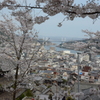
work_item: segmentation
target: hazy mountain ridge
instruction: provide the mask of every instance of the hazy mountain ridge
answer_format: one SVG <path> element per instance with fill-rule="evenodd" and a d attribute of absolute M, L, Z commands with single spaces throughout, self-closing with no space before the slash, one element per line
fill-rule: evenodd
<path fill-rule="evenodd" d="M 57 37 L 53 36 L 45 36 L 39 35 L 39 38 L 47 40 L 45 39 L 49 39 L 51 42 L 52 40 L 59 41 L 67 41 L 80 40 L 85 38 L 83 38 L 72 37 L 68 37 L 60 36 L 62 37 L 58 36 Z"/>

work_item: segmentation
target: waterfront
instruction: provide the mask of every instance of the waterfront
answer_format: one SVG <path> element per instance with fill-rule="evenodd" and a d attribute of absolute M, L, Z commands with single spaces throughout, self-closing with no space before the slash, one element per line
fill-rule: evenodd
<path fill-rule="evenodd" d="M 58 51 L 67 51 L 67 50 L 71 52 L 69 53 L 76 53 L 81 51 L 77 51 L 64 48 L 57 47 L 57 45 L 49 45 L 44 47 L 48 50 L 50 50 L 50 47 L 55 47 L 55 50 Z"/>
<path fill-rule="evenodd" d="M 63 48 L 58 47 L 59 44 L 70 41 L 77 40 L 81 40 L 78 38 L 70 38 L 66 37 L 66 40 L 63 36 L 63 38 L 59 37 L 48 37 L 50 38 L 50 42 L 56 45 L 47 45 L 44 47 L 48 50 L 50 50 L 50 47 L 55 47 L 55 50 L 58 51 L 70 51 L 70 53 L 75 53 L 80 52 L 82 51 L 77 51 L 69 49 Z M 67 41 L 64 41 L 65 40 Z"/>
<path fill-rule="evenodd" d="M 48 50 L 50 50 L 50 47 L 55 47 L 55 50 L 58 51 L 70 51 L 70 53 L 75 53 L 73 54 L 80 52 L 81 54 L 81 51 L 77 51 L 69 49 L 57 47 L 58 44 L 54 45 L 48 45 L 44 47 Z M 100 54 L 98 54 L 97 57 L 100 57 Z"/>

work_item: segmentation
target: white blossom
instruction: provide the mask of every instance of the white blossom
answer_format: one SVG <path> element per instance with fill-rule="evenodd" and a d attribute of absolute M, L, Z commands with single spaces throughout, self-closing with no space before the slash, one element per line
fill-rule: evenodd
<path fill-rule="evenodd" d="M 74 95 L 75 99 L 75 100 L 79 100 L 77 99 L 84 97 L 84 93 L 83 92 L 79 92 Z"/>
<path fill-rule="evenodd" d="M 35 23 L 41 24 L 42 23 L 49 19 L 49 17 L 45 16 L 47 17 L 40 16 L 38 17 L 37 17 L 34 19 Z"/>
<path fill-rule="evenodd" d="M 90 88 L 89 93 L 97 94 L 95 93 L 97 93 L 97 89 L 95 88 Z"/>

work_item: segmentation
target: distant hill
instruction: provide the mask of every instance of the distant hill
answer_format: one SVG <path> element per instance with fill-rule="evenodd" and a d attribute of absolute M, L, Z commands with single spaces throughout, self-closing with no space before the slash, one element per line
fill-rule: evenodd
<path fill-rule="evenodd" d="M 66 42 L 64 43 L 70 43 L 81 42 L 85 42 L 86 43 L 90 41 L 90 39 L 83 39 L 79 40 L 75 40 Z"/>
<path fill-rule="evenodd" d="M 53 40 L 58 41 L 71 41 L 78 40 L 82 40 L 83 38 L 70 37 L 58 36 L 54 37 L 56 36 L 43 36 L 39 35 L 39 38 L 44 39 L 49 39 L 51 41 L 55 41 Z"/>
<path fill-rule="evenodd" d="M 86 43 L 91 42 L 95 42 L 99 40 L 95 39 L 91 39 L 93 40 L 89 39 L 82 39 L 78 40 L 74 40 L 65 42 L 63 43 L 71 43 L 82 42 Z"/>
<path fill-rule="evenodd" d="M 89 43 L 93 42 L 93 43 L 97 41 L 96 39 L 91 39 L 93 40 L 89 39 L 83 39 L 81 40 L 77 40 L 69 41 L 59 44 L 58 47 L 63 48 L 75 50 L 76 49 L 73 44 L 76 43 L 80 42 L 87 43 L 91 42 Z"/>

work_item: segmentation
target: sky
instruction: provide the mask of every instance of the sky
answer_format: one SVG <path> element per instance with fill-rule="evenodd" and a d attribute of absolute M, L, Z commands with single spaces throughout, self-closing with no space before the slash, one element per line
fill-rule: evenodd
<path fill-rule="evenodd" d="M 94 24 L 93 25 L 93 20 L 87 17 L 85 18 L 76 18 L 72 21 L 69 20 L 68 22 L 67 20 L 62 23 L 63 24 L 62 27 L 59 27 L 57 26 L 59 22 L 63 22 L 61 21 L 67 16 L 64 16 L 64 15 L 60 13 L 61 14 L 54 15 L 56 16 L 49 17 L 50 19 L 45 21 L 45 22 L 41 24 L 37 24 L 33 27 L 40 33 L 38 35 L 41 37 L 55 37 L 68 38 L 66 37 L 75 38 L 88 38 L 84 35 L 87 35 L 81 31 L 84 30 L 88 29 L 90 31 L 96 32 L 97 30 L 100 31 L 100 19 L 96 20 Z M 42 11 L 38 10 L 34 10 L 33 12 L 35 12 L 35 15 L 42 16 L 43 14 L 43 16 L 45 15 Z M 85 0 L 75 0 L 75 3 L 84 3 L 87 1 Z M 33 0 L 27 0 L 27 3 L 33 5 L 35 4 L 32 2 Z M 24 0 L 17 0 L 20 2 L 18 3 L 23 3 L 22 1 Z"/>
<path fill-rule="evenodd" d="M 97 30 L 100 31 L 100 19 L 96 20 L 95 23 L 93 23 L 94 21 L 88 17 L 84 18 L 76 18 L 72 21 L 68 20 L 70 21 L 65 21 L 61 24 L 63 24 L 62 27 L 59 27 L 57 26 L 59 22 L 63 22 L 62 21 L 65 17 L 64 15 L 60 13 L 61 14 L 58 14 L 54 16 L 50 17 L 50 19 L 45 22 L 41 24 L 36 24 L 35 27 L 37 30 L 38 32 L 39 30 L 39 35 L 43 37 L 59 37 L 64 38 L 62 37 L 67 38 L 67 37 L 74 38 L 87 38 L 86 35 L 86 33 L 83 33 L 82 30 L 84 30 L 88 29 L 90 31 L 96 32 Z M 75 0 L 74 2 L 78 4 L 79 3 L 84 3 L 82 4 L 86 3 L 86 0 Z M 42 13 L 42 12 L 38 14 L 40 15 L 44 14 Z"/>
<path fill-rule="evenodd" d="M 45 22 L 41 24 L 36 24 L 35 26 L 35 30 L 36 28 L 39 32 L 39 35 L 48 37 L 52 36 L 57 37 L 70 37 L 74 38 L 72 37 L 79 38 L 85 38 L 86 33 L 83 33 L 82 30 L 84 30 L 88 29 L 90 31 L 97 32 L 95 31 L 100 30 L 100 22 L 99 18 L 93 25 L 93 20 L 89 18 L 88 17 L 83 19 L 84 18 L 76 18 L 72 21 L 68 20 L 70 21 L 65 21 L 61 24 L 64 24 L 60 27 L 57 26 L 59 22 L 61 22 L 63 20 L 64 16 L 62 14 L 58 14 L 58 15 L 52 17 L 48 20 Z"/>

